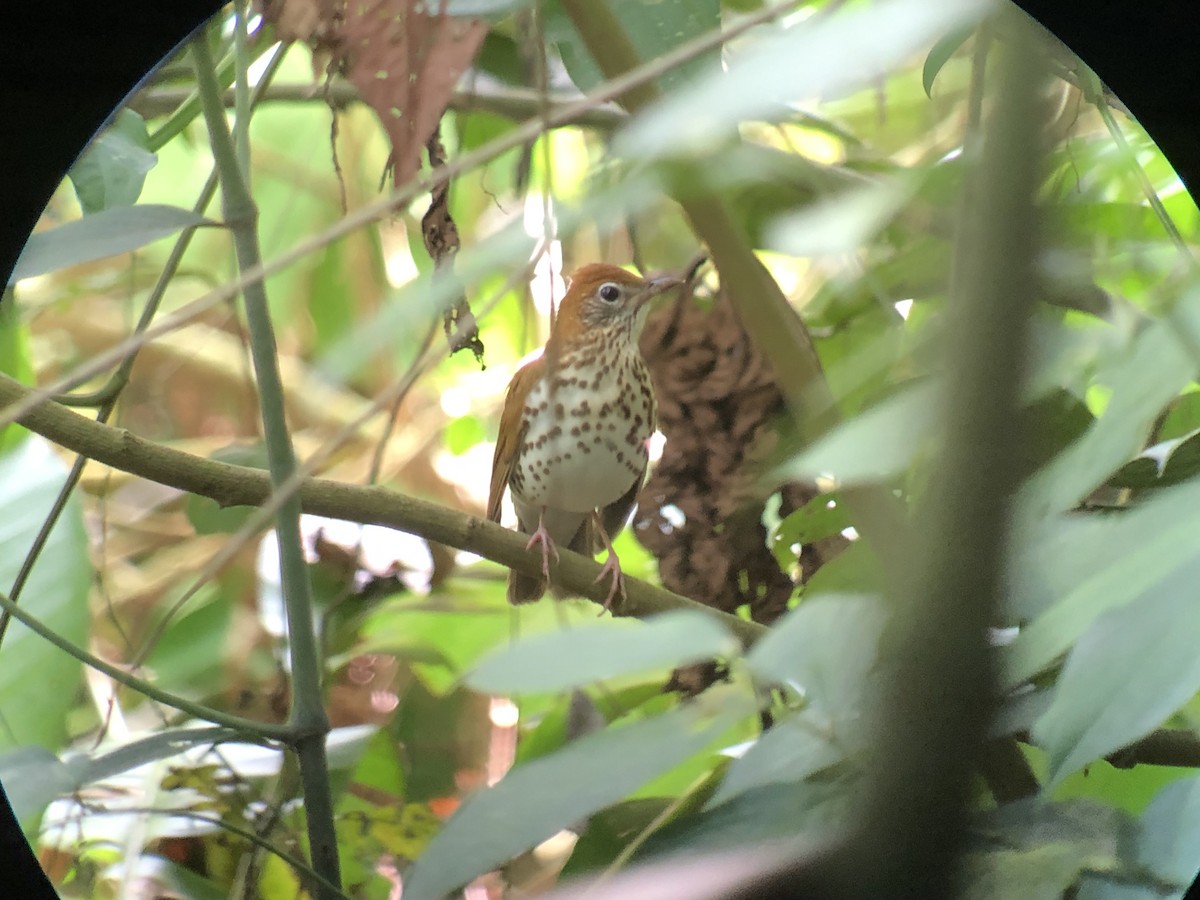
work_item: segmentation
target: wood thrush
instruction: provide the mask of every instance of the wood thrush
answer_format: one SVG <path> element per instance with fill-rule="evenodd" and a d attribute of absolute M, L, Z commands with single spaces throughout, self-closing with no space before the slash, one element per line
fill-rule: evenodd
<path fill-rule="evenodd" d="M 510 571 L 507 597 L 512 604 L 532 602 L 543 596 L 549 581 L 549 556 L 558 557 L 557 544 L 591 556 L 603 546 L 609 553 L 597 581 L 608 575 L 613 580 L 604 607 L 625 591 L 624 578 L 610 540 L 627 522 L 648 466 L 647 442 L 656 428 L 655 401 L 650 377 L 637 343 L 651 299 L 681 282 L 673 278 L 643 279 L 616 266 L 590 263 L 574 273 L 542 355 L 518 369 L 509 385 L 501 417 L 491 476 L 488 518 L 498 523 L 504 490 L 510 488 L 521 532 L 531 535 L 527 549 L 541 545 L 542 571 L 539 577 Z"/>

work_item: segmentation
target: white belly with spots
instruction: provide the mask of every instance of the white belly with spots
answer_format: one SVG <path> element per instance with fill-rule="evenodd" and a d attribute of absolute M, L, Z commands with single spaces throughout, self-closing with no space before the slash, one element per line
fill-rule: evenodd
<path fill-rule="evenodd" d="M 649 385 L 648 375 L 639 361 L 613 362 L 589 374 L 593 377 L 562 381 L 551 391 L 550 379 L 543 379 L 530 391 L 525 410 L 530 423 L 519 456 L 513 486 L 514 495 L 525 504 L 585 514 L 613 503 L 643 478 L 648 459 L 646 445 L 655 428 L 653 398 L 642 385 Z"/>

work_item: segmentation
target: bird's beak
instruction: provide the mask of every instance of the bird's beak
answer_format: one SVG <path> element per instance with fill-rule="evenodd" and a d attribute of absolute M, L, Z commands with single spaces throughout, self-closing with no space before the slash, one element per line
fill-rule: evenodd
<path fill-rule="evenodd" d="M 654 298 L 674 288 L 681 286 L 684 282 L 679 278 L 672 276 L 662 276 L 648 280 L 640 298 L 640 304 L 645 303 Z"/>

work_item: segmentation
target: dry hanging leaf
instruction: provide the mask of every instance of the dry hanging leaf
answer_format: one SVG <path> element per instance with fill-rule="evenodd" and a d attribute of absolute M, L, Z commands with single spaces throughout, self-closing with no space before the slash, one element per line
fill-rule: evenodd
<path fill-rule="evenodd" d="M 356 86 L 362 98 L 374 108 L 390 137 L 392 146 L 391 163 L 394 181 L 399 184 L 410 180 L 419 170 L 422 151 L 436 127 L 462 74 L 468 69 L 488 30 L 483 21 L 450 17 L 443 12 L 427 13 L 422 0 L 349 0 L 344 9 L 336 52 L 346 77 Z"/>

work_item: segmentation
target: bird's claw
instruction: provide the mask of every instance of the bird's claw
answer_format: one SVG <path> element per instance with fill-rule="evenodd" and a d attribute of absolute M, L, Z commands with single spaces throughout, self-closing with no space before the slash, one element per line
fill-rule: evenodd
<path fill-rule="evenodd" d="M 531 536 L 526 546 L 527 552 L 537 545 L 541 544 L 542 562 L 542 573 L 545 579 L 549 582 L 549 557 L 552 552 L 556 563 L 561 559 L 556 545 L 543 524 L 539 522 L 539 526 Z"/>
<path fill-rule="evenodd" d="M 623 602 L 627 597 L 625 583 L 625 579 L 616 554 L 610 549 L 608 556 L 594 582 L 599 583 L 607 576 L 611 576 L 612 582 L 608 593 L 603 604 L 603 608 L 598 615 L 602 616 L 606 610 L 611 613 L 613 600 L 619 594 Z"/>

